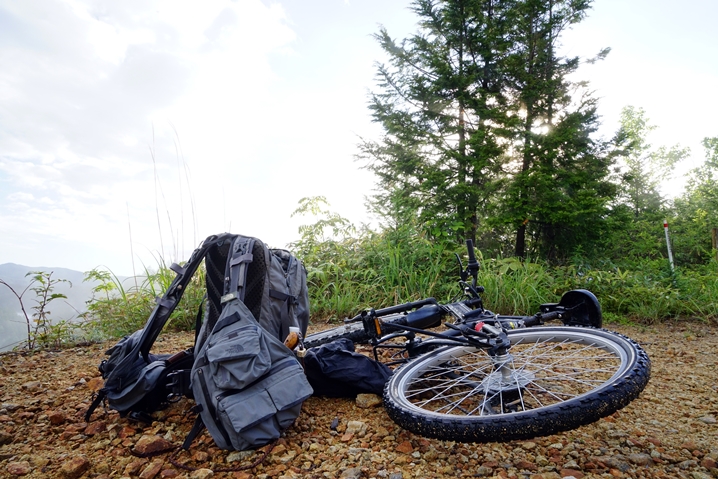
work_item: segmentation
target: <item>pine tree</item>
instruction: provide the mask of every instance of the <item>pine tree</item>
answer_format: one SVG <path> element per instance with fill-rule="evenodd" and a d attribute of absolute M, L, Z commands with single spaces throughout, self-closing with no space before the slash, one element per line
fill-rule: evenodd
<path fill-rule="evenodd" d="M 524 257 L 529 246 L 531 253 L 549 259 L 561 259 L 578 251 L 585 251 L 597 248 L 602 231 L 600 218 L 605 217 L 615 189 L 607 179 L 612 158 L 606 145 L 592 138 L 598 124 L 596 99 L 581 91 L 584 85 L 571 83 L 567 76 L 576 71 L 580 63 L 579 58 L 561 58 L 556 53 L 561 34 L 567 27 L 582 20 L 590 6 L 589 0 L 526 0 L 520 3 L 512 39 L 515 48 L 510 60 L 509 78 L 518 101 L 518 115 L 523 119 L 515 135 L 512 177 L 502 204 L 502 214 L 496 220 L 512 225 L 515 231 L 514 255 Z M 609 50 L 603 50 L 593 61 L 606 55 Z"/>
<path fill-rule="evenodd" d="M 380 191 L 373 204 L 396 218 L 416 215 L 429 231 L 438 236 L 491 239 L 501 250 L 513 243 L 513 253 L 524 258 L 529 244 L 532 252 L 553 259 L 596 246 L 602 229 L 585 227 L 605 216 L 616 189 L 608 180 L 608 168 L 613 158 L 605 144 L 592 139 L 598 124 L 595 99 L 588 96 L 574 97 L 575 86 L 566 79 L 579 65 L 578 58 L 560 59 L 556 53 L 561 31 L 584 18 L 591 0 L 415 0 L 411 6 L 419 18 L 419 33 L 398 43 L 383 28 L 377 36 L 390 61 L 378 67 L 379 91 L 372 96 L 370 106 L 374 120 L 382 125 L 385 135 L 377 142 L 364 142 L 361 149 L 370 169 L 378 175 Z"/>
<path fill-rule="evenodd" d="M 381 192 L 374 200 L 381 210 L 388 207 L 394 214 L 416 214 L 434 235 L 465 237 L 475 239 L 481 215 L 498 186 L 511 120 L 508 114 L 505 79 L 501 72 L 511 47 L 508 37 L 513 1 L 481 0 L 461 0 L 445 1 L 417 0 L 411 6 L 420 19 L 421 32 L 398 44 L 383 28 L 376 37 L 389 57 L 389 64 L 378 67 L 380 93 L 372 95 L 370 107 L 374 120 L 382 124 L 385 136 L 378 142 L 366 142 L 362 145 L 363 157 L 369 161 L 369 168 L 378 175 Z"/>

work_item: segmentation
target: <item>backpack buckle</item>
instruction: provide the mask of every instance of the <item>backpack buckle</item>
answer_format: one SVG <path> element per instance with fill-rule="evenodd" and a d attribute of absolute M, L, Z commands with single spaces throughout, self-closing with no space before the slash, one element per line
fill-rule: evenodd
<path fill-rule="evenodd" d="M 191 370 L 187 369 L 183 369 L 181 370 L 177 370 L 172 372 L 167 375 L 167 380 L 166 388 L 171 391 L 167 396 L 167 401 L 171 403 L 177 402 L 190 391 L 190 378 Z"/>

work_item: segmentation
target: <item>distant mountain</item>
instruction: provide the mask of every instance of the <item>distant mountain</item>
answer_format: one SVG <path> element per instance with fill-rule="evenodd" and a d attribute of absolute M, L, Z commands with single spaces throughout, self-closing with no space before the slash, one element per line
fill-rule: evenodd
<path fill-rule="evenodd" d="M 19 294 L 30 284 L 31 276 L 25 276 L 30 272 L 52 272 L 52 278 L 66 280 L 70 283 L 63 282 L 56 285 L 53 292 L 64 294 L 68 299 L 57 299 L 52 302 L 49 308 L 51 312 L 50 318 L 54 320 L 73 320 L 81 313 L 86 311 L 86 303 L 92 298 L 92 288 L 98 284 L 94 282 L 84 282 L 84 273 L 66 268 L 52 267 L 31 267 L 10 263 L 0 264 L 0 278 L 6 282 Z M 27 338 L 27 326 L 18 299 L 6 286 L 0 284 L 0 351 L 10 349 Z M 27 290 L 22 297 L 25 309 L 30 317 L 32 313 L 31 308 L 37 304 L 34 291 Z"/>

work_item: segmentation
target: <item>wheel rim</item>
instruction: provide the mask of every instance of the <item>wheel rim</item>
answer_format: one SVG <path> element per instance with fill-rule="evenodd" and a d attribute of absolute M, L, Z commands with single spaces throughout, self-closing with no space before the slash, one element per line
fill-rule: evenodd
<path fill-rule="evenodd" d="M 588 394 L 609 386 L 625 372 L 635 359 L 633 351 L 618 337 L 595 330 L 583 330 L 571 328 L 535 328 L 508 333 L 512 346 L 507 356 L 491 358 L 484 351 L 469 347 L 448 347 L 418 359 L 419 363 L 398 373 L 397 381 L 392 381 L 394 397 L 405 409 L 412 410 L 425 416 L 449 417 L 453 420 L 469 417 L 475 420 L 480 416 L 514 415 L 529 414 L 539 409 L 559 407 L 569 402 L 579 401 Z"/>

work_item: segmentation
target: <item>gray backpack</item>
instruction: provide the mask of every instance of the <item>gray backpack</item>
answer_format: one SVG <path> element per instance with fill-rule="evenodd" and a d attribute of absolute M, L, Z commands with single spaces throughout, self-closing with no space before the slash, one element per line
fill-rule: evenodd
<path fill-rule="evenodd" d="M 279 434 L 291 425 L 300 413 L 302 402 L 314 393 L 301 366 L 292 352 L 279 340 L 265 331 L 257 322 L 244 303 L 235 298 L 226 303 L 219 319 L 206 340 L 197 346 L 196 358 L 191 371 L 192 392 L 200 408 L 200 418 L 220 448 L 242 450 L 261 446 L 277 438 Z"/>
<path fill-rule="evenodd" d="M 302 402 L 313 393 L 296 357 L 282 342 L 292 326 L 305 335 L 309 317 L 306 272 L 301 262 L 287 251 L 269 249 L 259 239 L 232 234 L 209 236 L 195 251 L 185 266 L 171 265 L 177 275 L 152 312 L 144 328 L 125 338 L 106 352 L 110 357 L 98 366 L 106 382 L 86 413 L 87 422 L 100 403 L 105 402 L 122 415 L 151 422 L 151 413 L 184 396 L 194 399 L 201 414 L 185 446 L 186 448 L 204 424 L 220 448 L 239 450 L 261 446 L 278 437 L 298 417 Z M 206 272 L 206 297 L 204 314 L 198 313 L 194 348 L 169 355 L 152 355 L 150 350 L 203 260 Z M 256 412 L 252 417 L 242 409 Z"/>

